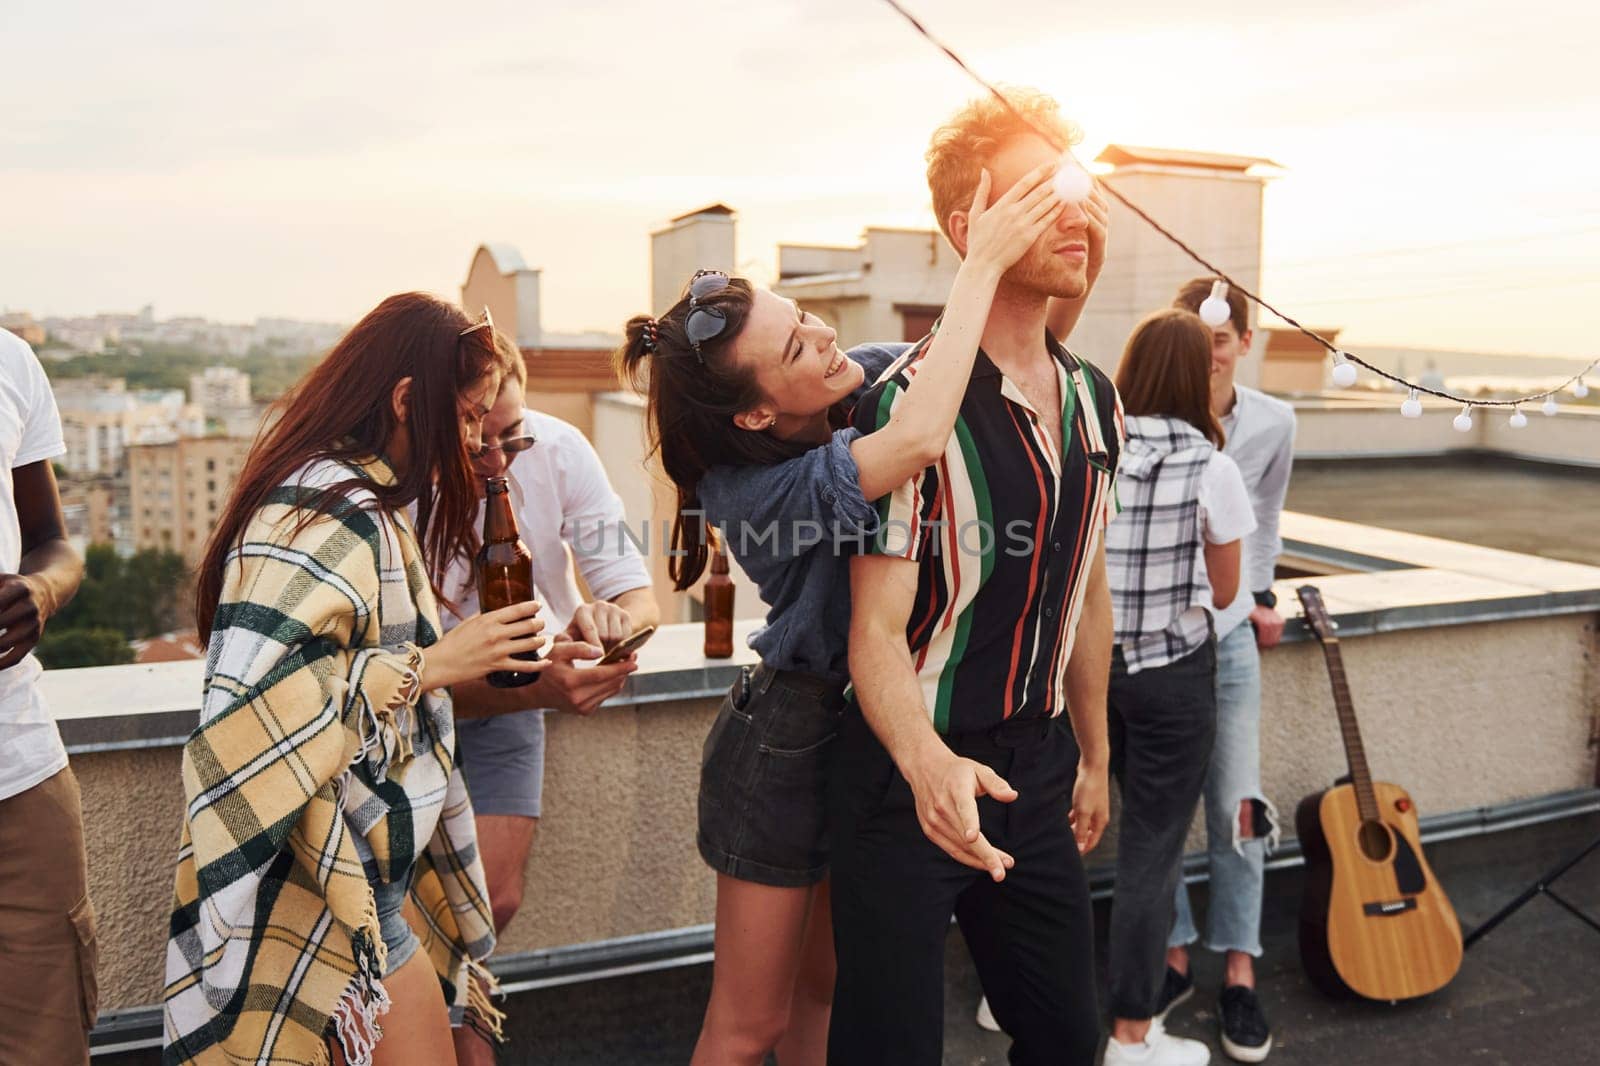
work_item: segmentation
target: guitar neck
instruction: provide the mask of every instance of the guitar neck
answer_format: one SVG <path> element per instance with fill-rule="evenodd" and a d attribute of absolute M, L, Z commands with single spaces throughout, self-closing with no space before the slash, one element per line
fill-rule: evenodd
<path fill-rule="evenodd" d="M 1322 642 L 1341 733 L 1360 815 L 1364 821 L 1379 821 L 1378 805 L 1352 700 L 1337 638 L 1329 637 Z"/>

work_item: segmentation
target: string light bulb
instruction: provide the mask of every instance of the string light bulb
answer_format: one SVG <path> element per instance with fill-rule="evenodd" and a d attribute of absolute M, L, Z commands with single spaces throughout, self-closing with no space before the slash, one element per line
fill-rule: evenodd
<path fill-rule="evenodd" d="M 1587 396 L 1589 389 L 1582 377 L 1579 378 L 1573 387 L 1573 395 L 1577 398 L 1581 399 Z"/>
<path fill-rule="evenodd" d="M 1351 363 L 1343 352 L 1338 350 L 1333 350 L 1332 354 L 1334 363 L 1332 374 L 1332 380 L 1335 386 L 1342 388 L 1349 388 L 1357 382 L 1358 372 L 1355 364 Z"/>
<path fill-rule="evenodd" d="M 1420 418 L 1423 413 L 1423 409 L 1418 390 L 1414 388 L 1411 389 L 1407 398 L 1401 405 L 1401 413 L 1403 417 L 1410 419 Z"/>
<path fill-rule="evenodd" d="M 1093 187 L 1093 179 L 1069 151 L 1063 154 L 1057 171 L 1053 179 L 1053 189 L 1061 200 L 1079 204 L 1089 198 Z"/>
<path fill-rule="evenodd" d="M 1453 423 L 1454 428 L 1460 432 L 1467 432 L 1471 430 L 1473 426 L 1473 421 L 1471 412 L 1472 408 L 1470 404 L 1463 407 L 1460 413 L 1454 418 Z"/>
<path fill-rule="evenodd" d="M 1199 316 L 1206 325 L 1214 328 L 1219 327 L 1230 319 L 1231 309 L 1227 299 L 1229 292 L 1229 286 L 1225 281 L 1218 280 L 1213 282 L 1210 295 L 1201 303 L 1198 309 Z"/>
<path fill-rule="evenodd" d="M 1542 413 L 1546 416 L 1555 416 L 1558 412 L 1558 405 L 1555 397 L 1552 395 L 1546 397 L 1541 407 Z"/>
<path fill-rule="evenodd" d="M 1513 411 L 1508 421 L 1511 428 L 1518 429 L 1526 427 L 1528 421 L 1526 416 L 1521 412 L 1520 408 L 1513 408 Z"/>

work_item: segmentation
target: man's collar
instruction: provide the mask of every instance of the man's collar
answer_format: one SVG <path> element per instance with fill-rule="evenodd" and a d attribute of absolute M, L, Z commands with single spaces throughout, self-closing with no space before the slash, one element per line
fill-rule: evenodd
<path fill-rule="evenodd" d="M 971 376 L 975 378 L 1002 377 L 1002 373 L 980 345 Z M 1045 336 L 1047 350 L 1055 362 L 1064 367 L 1070 372 L 1073 368 L 1072 357 L 1047 328 Z"/>

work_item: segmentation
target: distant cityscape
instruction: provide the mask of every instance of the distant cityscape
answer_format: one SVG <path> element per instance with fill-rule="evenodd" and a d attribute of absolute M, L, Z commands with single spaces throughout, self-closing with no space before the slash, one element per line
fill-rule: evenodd
<path fill-rule="evenodd" d="M 0 327 L 16 334 L 33 346 L 43 360 L 65 358 L 80 354 L 102 354 L 119 348 L 137 355 L 141 349 L 160 347 L 198 349 L 220 356 L 241 357 L 254 352 L 281 355 L 306 355 L 326 350 L 345 331 L 347 325 L 278 318 L 260 318 L 251 324 L 220 323 L 193 316 L 158 319 L 151 304 L 134 313 L 106 312 L 86 316 L 37 318 L 25 310 L 0 311 Z"/>
<path fill-rule="evenodd" d="M 68 449 L 57 470 L 70 539 L 81 551 L 97 544 L 107 567 L 153 554 L 194 571 L 270 407 L 343 334 L 347 325 L 269 317 L 241 325 L 193 317 L 159 318 L 148 304 L 136 312 L 38 318 L 25 310 L 0 311 L 0 324 L 36 350 L 52 382 Z M 609 357 L 621 337 L 603 333 L 567 334 L 545 330 L 541 273 L 511 244 L 485 243 L 474 250 L 460 294 L 462 307 L 491 309 L 496 325 L 519 345 L 527 367 L 529 404 L 570 424 L 592 442 L 634 526 L 657 528 L 672 516 L 665 497 L 654 489 L 652 459 L 642 458 L 643 409 L 621 390 Z M 774 292 L 797 299 L 837 328 L 841 348 L 872 340 L 914 340 L 924 335 L 940 313 L 960 261 L 935 231 L 866 226 L 856 247 L 780 244 Z M 1418 424 L 1400 418 L 1393 385 L 1366 373 L 1353 389 L 1330 391 L 1328 354 L 1320 344 L 1294 330 L 1258 322 L 1242 382 L 1305 403 L 1300 450 L 1309 455 L 1345 454 L 1353 445 L 1346 429 L 1318 429 L 1369 408 L 1384 412 L 1359 435 L 1364 444 L 1400 454 L 1487 445 L 1499 422 L 1484 416 L 1473 437 L 1459 434 L 1440 416 Z M 1186 232 L 1209 225 L 1225 233 L 1260 233 L 1259 181 L 1243 177 L 1243 157 L 1178 155 L 1154 159 L 1147 148 L 1139 159 L 1119 164 L 1119 173 L 1143 176 L 1145 203 Z M 1069 344 L 1113 373 L 1124 341 L 1141 316 L 1171 299 L 1171 278 L 1188 276 L 1192 264 L 1168 247 L 1135 243 L 1130 218 L 1113 224 L 1110 250 L 1126 268 L 1102 279 Z M 1586 365 L 1571 359 L 1356 345 L 1355 350 L 1374 365 L 1423 385 L 1477 398 L 1550 388 Z M 679 299 L 685 279 L 701 267 L 736 270 L 737 212 L 718 202 L 678 216 L 648 235 L 652 266 L 651 307 L 658 316 Z M 168 631 L 124 634 L 140 661 L 196 655 L 195 636 L 179 608 Z M 672 620 L 695 617 L 695 593 L 675 590 L 663 556 L 651 556 L 652 580 Z M 1259 244 L 1252 242 L 1222 266 L 1245 283 L 1260 284 Z M 1565 455 L 1562 433 L 1529 431 L 1526 445 Z M 740 594 L 740 616 L 764 610 L 754 587 Z M 1340 331 L 1334 323 L 1313 323 L 1335 343 Z M 1563 393 L 1562 407 L 1597 402 Z M 1235 196 L 1243 181 L 1251 196 Z"/>

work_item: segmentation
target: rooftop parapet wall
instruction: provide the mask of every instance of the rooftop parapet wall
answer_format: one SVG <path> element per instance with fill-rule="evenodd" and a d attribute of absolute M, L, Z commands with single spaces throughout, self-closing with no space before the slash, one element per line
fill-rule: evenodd
<path fill-rule="evenodd" d="M 1424 816 L 1464 811 L 1595 785 L 1595 711 L 1600 699 L 1600 569 L 1292 514 L 1282 526 L 1289 551 L 1298 558 L 1353 571 L 1315 578 L 1337 623 L 1374 773 L 1407 786 Z M 509 963 L 564 946 L 703 927 L 712 917 L 714 878 L 694 851 L 694 823 L 700 748 L 722 692 L 752 656 L 743 646 L 731 662 L 700 658 L 700 626 L 667 626 L 646 648 L 628 690 L 592 718 L 550 717 L 543 820 L 521 913 L 503 937 L 500 953 Z M 102 1002 L 113 1010 L 157 1003 L 181 802 L 179 746 L 196 719 L 202 665 L 190 663 L 48 672 L 43 683 L 82 782 L 93 896 L 102 919 Z M 1284 811 L 1345 771 L 1321 653 L 1299 622 L 1291 622 L 1284 646 L 1264 655 L 1263 758 L 1266 794 Z M 1287 614 L 1296 615 L 1295 581 L 1281 581 L 1276 588 Z M 1114 836 L 1093 857 L 1092 870 L 1103 871 L 1116 852 Z"/>
<path fill-rule="evenodd" d="M 1600 466 L 1600 407 L 1567 404 L 1554 416 L 1544 416 L 1536 403 L 1524 409 L 1529 424 L 1520 430 L 1509 426 L 1509 410 L 1502 408 L 1474 408 L 1472 430 L 1462 433 L 1451 425 L 1460 405 L 1436 400 L 1425 400 L 1423 418 L 1409 420 L 1399 415 L 1400 394 L 1382 400 L 1351 393 L 1294 399 L 1298 425 L 1294 451 L 1298 458 L 1397 457 L 1435 456 L 1461 452 L 1492 452 L 1513 457 L 1570 465 Z"/>

